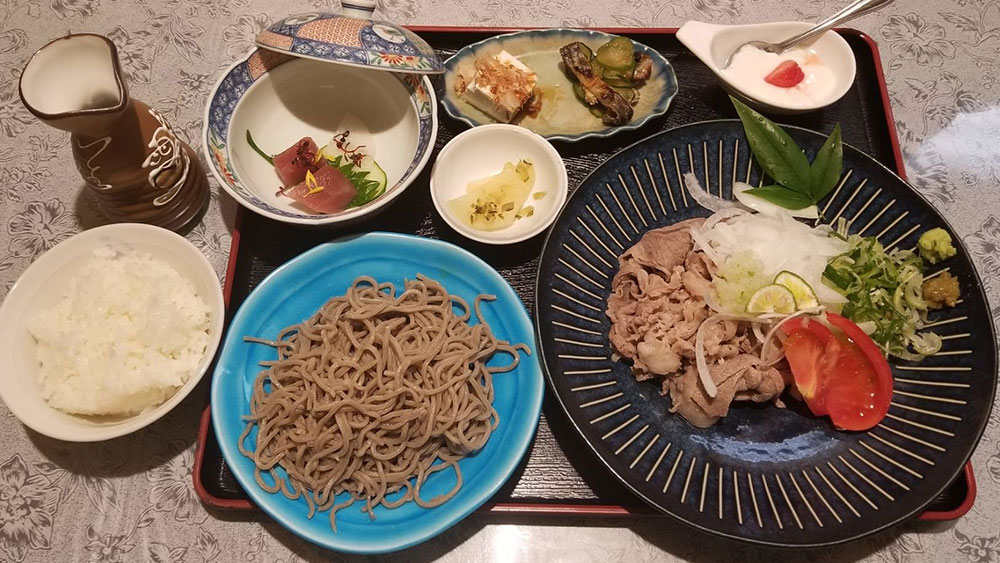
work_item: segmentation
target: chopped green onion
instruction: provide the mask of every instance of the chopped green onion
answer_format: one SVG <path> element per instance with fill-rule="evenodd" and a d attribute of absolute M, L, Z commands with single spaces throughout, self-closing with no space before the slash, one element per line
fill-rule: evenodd
<path fill-rule="evenodd" d="M 823 275 L 826 281 L 841 292 L 848 300 L 841 313 L 854 322 L 871 330 L 870 335 L 889 354 L 907 360 L 919 360 L 938 351 L 941 346 L 941 338 L 932 332 L 919 332 L 927 323 L 927 305 L 922 296 L 923 260 L 911 250 L 895 249 L 889 252 L 874 238 L 846 234 L 846 224 L 842 221 L 834 235 L 847 241 L 851 247 L 847 252 L 830 260 Z"/>

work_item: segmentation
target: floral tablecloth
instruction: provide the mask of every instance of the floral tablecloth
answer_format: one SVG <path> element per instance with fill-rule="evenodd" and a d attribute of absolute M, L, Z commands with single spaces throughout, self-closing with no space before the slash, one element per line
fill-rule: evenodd
<path fill-rule="evenodd" d="M 132 95 L 161 110 L 196 148 L 205 100 L 219 73 L 247 49 L 256 33 L 275 18 L 302 11 L 338 8 L 336 0 L 288 0 L 280 3 L 255 0 L 0 0 L 0 297 L 38 255 L 77 232 L 104 222 L 73 166 L 67 134 L 46 127 L 25 111 L 16 94 L 19 72 L 30 55 L 48 40 L 71 31 L 104 33 L 117 44 Z M 195 497 L 191 477 L 200 399 L 190 398 L 170 415 L 140 434 L 104 443 L 81 445 L 57 442 L 26 430 L 3 405 L 0 414 L 0 561 L 204 562 L 319 561 L 348 559 L 302 542 L 261 514 L 235 514 L 206 510 Z M 910 181 L 946 215 L 970 249 L 994 307 L 993 318 L 1000 318 L 1000 106 L 1000 0 L 902 0 L 851 25 L 878 39 Z M 474 515 L 430 543 L 380 560 L 513 561 L 727 561 L 844 560 L 993 563 L 1000 558 L 1000 420 L 995 414 L 973 459 L 980 490 L 972 512 L 955 522 L 933 524 L 916 522 L 845 547 L 808 553 L 761 550 L 704 536 L 666 518 L 624 519 L 523 518 Z M 730 23 L 796 19 L 814 20 L 839 8 L 842 2 L 830 0 L 423 0 L 381 0 L 377 15 L 400 23 L 491 26 L 563 26 L 672 27 L 691 19 Z M 205 218 L 188 236 L 222 273 L 226 262 L 236 205 L 213 184 L 213 200 Z"/>

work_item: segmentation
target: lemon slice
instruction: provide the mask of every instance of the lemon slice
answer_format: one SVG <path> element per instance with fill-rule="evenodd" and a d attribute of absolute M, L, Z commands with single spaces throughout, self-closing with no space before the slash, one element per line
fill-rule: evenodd
<path fill-rule="evenodd" d="M 775 284 L 781 285 L 789 289 L 793 294 L 798 309 L 805 309 L 818 307 L 819 303 L 816 295 L 812 287 L 800 276 L 790 271 L 780 271 L 773 280 Z"/>
<path fill-rule="evenodd" d="M 796 302 L 795 297 L 790 289 L 780 284 L 770 284 L 760 288 L 753 293 L 747 305 L 747 312 L 756 314 L 767 313 L 773 313 L 790 314 L 796 312 Z"/>

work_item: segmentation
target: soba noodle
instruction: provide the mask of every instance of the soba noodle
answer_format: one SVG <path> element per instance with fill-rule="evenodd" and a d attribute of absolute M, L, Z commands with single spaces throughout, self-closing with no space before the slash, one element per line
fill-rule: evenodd
<path fill-rule="evenodd" d="M 264 490 L 306 500 L 310 518 L 318 511 L 330 510 L 330 525 L 335 531 L 335 513 L 359 500 L 373 520 L 375 505 L 393 509 L 411 500 L 423 507 L 436 507 L 455 495 L 463 483 L 458 460 L 484 446 L 499 421 L 493 402 L 492 375 L 516 368 L 519 350 L 531 353 L 525 345 L 496 340 L 479 311 L 480 300 L 495 300 L 494 296 L 478 295 L 471 308 L 465 300 L 447 293 L 438 282 L 419 275 L 417 280 L 407 280 L 400 295 L 392 283 L 380 283 L 369 277 L 358 278 L 343 296 L 331 298 L 309 321 L 283 329 L 275 341 L 245 338 L 276 347 L 279 360 L 261 363 L 266 368 L 255 380 L 247 424 L 238 444 L 242 454 L 254 460 L 256 481 Z M 450 467 L 456 473 L 456 484 L 450 492 L 426 500 L 420 490 L 430 474 Z M 486 363 L 498 351 L 514 357 L 510 365 L 487 368 Z M 243 445 L 255 425 L 258 430 L 254 451 Z M 346 491 L 350 497 L 335 505 L 335 497 Z M 401 491 L 399 498 L 388 500 L 389 495 Z M 474 313 L 479 324 L 467 323 Z M 262 475 L 269 473 L 271 484 Z"/>

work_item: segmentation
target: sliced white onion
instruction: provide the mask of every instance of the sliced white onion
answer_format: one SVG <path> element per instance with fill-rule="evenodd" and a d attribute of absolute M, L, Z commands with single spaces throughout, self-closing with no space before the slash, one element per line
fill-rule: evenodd
<path fill-rule="evenodd" d="M 696 366 L 699 374 L 699 378 L 705 388 L 706 393 L 711 399 L 717 396 L 718 390 L 713 380 L 705 357 L 704 342 L 704 331 L 708 328 L 719 322 L 728 320 L 741 321 L 751 320 L 752 316 L 745 314 L 737 314 L 719 313 L 709 317 L 700 325 L 696 334 L 695 345 Z"/>
<path fill-rule="evenodd" d="M 815 315 L 822 312 L 823 308 L 812 308 L 801 310 L 787 316 L 775 324 L 768 332 L 762 342 L 761 358 L 765 365 L 770 366 L 781 360 L 784 356 L 783 346 L 772 358 L 771 353 L 772 343 L 780 328 L 787 322 L 795 318 L 805 315 Z"/>
<path fill-rule="evenodd" d="M 844 240 L 828 236 L 830 230 L 811 227 L 793 217 L 784 209 L 772 214 L 764 213 L 744 213 L 737 209 L 727 208 L 710 217 L 692 236 L 700 249 L 710 249 L 706 253 L 717 266 L 721 266 L 730 257 L 743 252 L 751 251 L 761 261 L 763 277 L 772 277 L 783 270 L 789 270 L 800 276 L 812 287 L 821 303 L 833 305 L 847 301 L 841 293 L 823 283 L 822 276 L 829 259 L 847 251 L 848 245 Z"/>
<path fill-rule="evenodd" d="M 695 174 L 689 172 L 684 175 L 684 182 L 687 190 L 696 202 L 703 207 L 711 211 L 716 212 L 729 208 L 737 207 L 741 204 L 737 202 L 720 198 L 709 193 L 702 187 Z"/>
<path fill-rule="evenodd" d="M 870 336 L 872 334 L 876 331 L 877 327 L 876 323 L 873 321 L 864 321 L 856 324 L 865 334 Z"/>
<path fill-rule="evenodd" d="M 697 250 L 703 251 L 708 258 L 718 267 L 723 263 L 723 258 L 714 250 L 702 231 L 697 229 L 691 229 L 689 232 L 695 244 L 694 249 Z"/>
<path fill-rule="evenodd" d="M 751 213 L 741 207 L 729 207 L 719 211 L 708 217 L 700 228 L 700 230 L 710 230 L 718 223 L 737 216 L 747 215 Z"/>
<path fill-rule="evenodd" d="M 715 398 L 718 392 L 718 390 L 713 380 L 705 358 L 704 345 L 704 331 L 707 327 L 712 325 L 719 321 L 723 314 L 717 314 L 710 317 L 700 325 L 696 334 L 695 348 L 696 360 L 696 367 L 698 371 L 699 378 L 705 388 L 706 394 L 711 398 Z"/>
<path fill-rule="evenodd" d="M 741 182 L 737 182 L 733 184 L 733 192 L 736 199 L 742 204 L 756 211 L 769 214 L 780 213 L 786 213 L 794 217 L 809 219 L 816 219 L 819 215 L 819 211 L 817 206 L 813 205 L 797 210 L 790 210 L 779 206 L 758 196 L 746 192 L 754 187 L 748 184 Z"/>
<path fill-rule="evenodd" d="M 704 295 L 704 299 L 708 307 L 715 312 L 721 313 L 726 312 L 721 305 L 717 300 L 715 295 L 714 291 L 710 291 Z"/>

